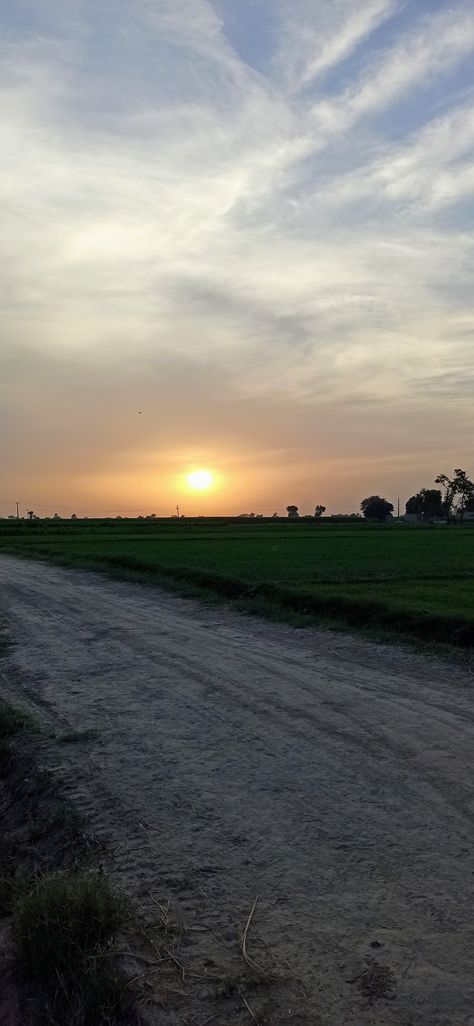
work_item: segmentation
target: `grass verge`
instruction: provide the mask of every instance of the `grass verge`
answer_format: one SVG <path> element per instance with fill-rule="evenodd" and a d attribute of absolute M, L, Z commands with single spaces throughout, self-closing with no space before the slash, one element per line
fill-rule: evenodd
<path fill-rule="evenodd" d="M 20 895 L 15 904 L 13 918 L 13 935 L 20 962 L 22 976 L 29 981 L 35 981 L 41 990 L 43 1008 L 47 1009 L 49 1023 L 69 1022 L 75 1026 L 122 1021 L 130 996 L 127 981 L 118 969 L 116 958 L 116 939 L 118 931 L 123 928 L 126 915 L 126 903 L 100 872 L 94 871 L 42 876 L 32 889 Z"/>
<path fill-rule="evenodd" d="M 416 612 L 391 606 L 381 601 L 333 593 L 326 587 L 318 594 L 312 591 L 287 587 L 271 582 L 251 583 L 235 578 L 193 568 L 149 563 L 126 556 L 113 556 L 101 559 L 86 557 L 64 556 L 60 558 L 43 556 L 47 561 L 62 565 L 104 572 L 113 577 L 168 588 L 189 597 L 209 599 L 218 598 L 249 612 L 301 626 L 317 625 L 360 628 L 376 636 L 403 636 L 412 640 L 467 649 L 474 647 L 474 622 L 467 617 L 429 612 Z"/>
<path fill-rule="evenodd" d="M 0 912 L 2 944 L 0 951 L 0 1020 L 32 1026 L 120 1026 L 130 1026 L 139 1022 L 134 991 L 120 965 L 120 937 L 128 922 L 127 904 L 111 885 L 101 869 L 102 848 L 64 798 L 59 783 L 39 768 L 36 755 L 39 733 L 26 715 L 0 700 L 0 734 L 3 756 L 0 760 Z"/>

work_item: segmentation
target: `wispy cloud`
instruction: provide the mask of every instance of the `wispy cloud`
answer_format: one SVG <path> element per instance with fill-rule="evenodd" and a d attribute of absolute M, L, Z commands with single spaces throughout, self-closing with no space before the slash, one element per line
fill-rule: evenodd
<path fill-rule="evenodd" d="M 474 50 L 474 14 L 469 7 L 463 5 L 443 11 L 410 26 L 388 51 L 378 54 L 359 80 L 333 99 L 323 100 L 314 105 L 313 112 L 317 128 L 329 135 L 346 131 L 362 119 L 380 113 L 405 96 L 413 87 L 424 90 L 439 76 L 445 75 L 463 59 Z"/>
<path fill-rule="evenodd" d="M 342 62 L 385 21 L 391 17 L 401 6 L 400 0 L 368 0 L 362 5 L 355 0 L 338 0 L 330 5 L 316 5 L 307 0 L 300 0 L 300 3 L 286 2 L 281 5 L 282 29 L 280 42 L 275 59 L 276 67 L 280 64 L 291 92 L 295 93 L 306 88 L 326 72 Z"/>
<path fill-rule="evenodd" d="M 350 406 L 370 434 L 371 408 L 404 403 L 406 424 L 417 403 L 467 395 L 459 385 L 463 371 L 470 382 L 472 236 L 465 231 L 472 217 L 474 129 L 473 78 L 465 58 L 474 51 L 474 15 L 468 1 L 424 15 L 395 0 L 325 4 L 274 0 L 274 59 L 258 61 L 258 37 L 252 40 L 252 62 L 235 46 L 226 16 L 231 0 L 157 0 L 85 2 L 75 10 L 54 0 L 39 6 L 23 1 L 0 43 L 0 101 L 2 116 L 0 184 L 6 211 L 0 240 L 6 352 L 35 352 L 64 373 L 64 360 L 85 367 L 79 378 L 84 397 L 88 373 L 95 382 L 113 365 L 144 389 L 155 366 L 161 397 L 164 382 L 184 395 L 195 422 L 219 392 L 233 411 L 232 431 L 250 403 L 253 435 L 270 451 L 266 428 L 256 429 L 258 403 L 278 436 L 278 423 L 271 411 L 290 403 L 294 420 L 308 430 L 308 411 Z M 445 86 L 442 113 L 434 89 Z M 348 85 L 347 64 L 353 57 L 352 77 Z M 412 116 L 404 129 L 403 106 Z M 193 402 L 192 381 L 201 381 Z M 342 440 L 334 423 L 331 437 Z"/>
<path fill-rule="evenodd" d="M 317 193 L 317 200 L 340 208 L 345 204 L 371 201 L 377 204 L 389 203 L 407 206 L 415 223 L 430 210 L 454 203 L 474 194 L 474 106 L 464 106 L 430 122 L 410 137 L 397 144 L 381 145 L 379 154 L 367 164 L 337 176 Z"/>

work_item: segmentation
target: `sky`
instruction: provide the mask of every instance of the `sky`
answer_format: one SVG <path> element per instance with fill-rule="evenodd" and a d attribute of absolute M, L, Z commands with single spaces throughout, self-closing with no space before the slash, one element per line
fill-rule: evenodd
<path fill-rule="evenodd" d="M 283 512 L 290 503 L 309 513 L 320 502 L 331 512 L 356 512 L 363 496 L 378 493 L 397 503 L 458 465 L 474 473 L 473 403 L 474 371 L 474 5 L 468 0 L 102 0 L 0 0 L 2 326 L 0 348 L 0 515 L 21 511 L 100 514 L 189 513 Z M 201 468 L 214 472 L 211 489 L 190 489 L 186 475 Z"/>

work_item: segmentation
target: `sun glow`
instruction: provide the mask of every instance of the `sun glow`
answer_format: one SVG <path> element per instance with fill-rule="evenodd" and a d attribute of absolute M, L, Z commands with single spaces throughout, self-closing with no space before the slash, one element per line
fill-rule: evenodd
<path fill-rule="evenodd" d="M 192 489 L 201 490 L 207 489 L 213 485 L 213 474 L 207 470 L 201 469 L 192 472 L 187 475 L 187 483 Z"/>

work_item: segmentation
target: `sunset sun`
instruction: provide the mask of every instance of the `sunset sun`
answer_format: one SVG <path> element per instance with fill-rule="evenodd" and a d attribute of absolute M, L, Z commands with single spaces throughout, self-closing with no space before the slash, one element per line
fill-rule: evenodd
<path fill-rule="evenodd" d="M 189 473 L 187 476 L 188 485 L 193 489 L 198 490 L 205 490 L 212 486 L 213 482 L 213 474 L 207 470 L 202 469 Z"/>

